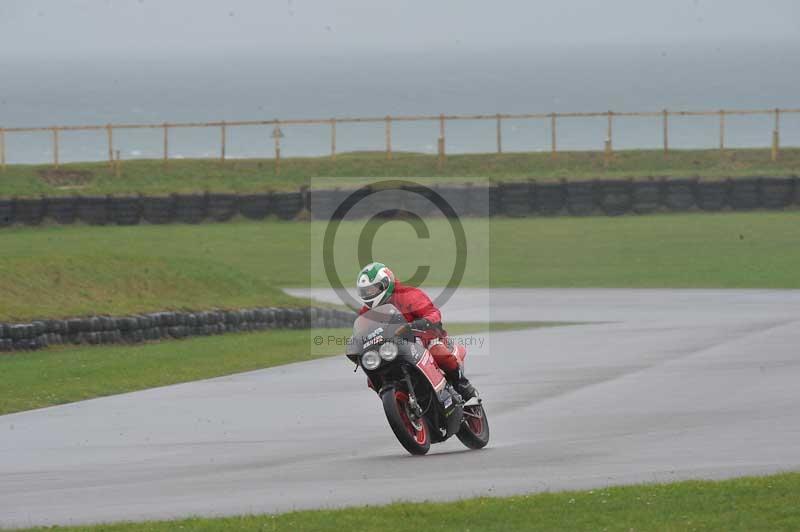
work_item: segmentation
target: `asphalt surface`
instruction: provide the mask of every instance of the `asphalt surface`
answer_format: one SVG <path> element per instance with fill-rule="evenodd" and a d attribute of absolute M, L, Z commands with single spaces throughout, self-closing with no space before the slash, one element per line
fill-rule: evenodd
<path fill-rule="evenodd" d="M 489 448 L 469 452 L 455 439 L 433 447 L 428 457 L 409 457 L 390 433 L 378 400 L 343 356 L 0 417 L 0 526 L 18 526 L 283 511 L 297 509 L 492 495 L 690 478 L 719 478 L 800 468 L 800 291 L 543 290 L 461 290 L 447 305 L 445 315 L 452 320 L 481 321 L 489 313 L 493 320 L 587 321 L 597 323 L 474 336 L 466 369 L 483 395 L 493 434 Z"/>

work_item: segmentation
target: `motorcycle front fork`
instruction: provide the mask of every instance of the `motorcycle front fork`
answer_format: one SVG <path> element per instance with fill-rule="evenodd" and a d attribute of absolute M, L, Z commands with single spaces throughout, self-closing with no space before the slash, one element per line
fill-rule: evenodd
<path fill-rule="evenodd" d="M 409 406 L 413 412 L 417 417 L 422 417 L 423 413 L 421 408 L 418 403 L 414 390 L 411 378 L 406 368 L 404 366 L 402 369 L 404 377 L 403 379 L 407 387 L 409 396 Z"/>

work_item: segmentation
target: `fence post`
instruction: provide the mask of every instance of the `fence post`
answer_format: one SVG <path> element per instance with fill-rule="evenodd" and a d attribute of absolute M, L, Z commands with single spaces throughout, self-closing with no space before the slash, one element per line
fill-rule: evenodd
<path fill-rule="evenodd" d="M 336 149 L 337 151 L 336 142 L 336 119 L 331 119 L 331 160 L 336 161 Z"/>
<path fill-rule="evenodd" d="M 221 163 L 225 164 L 226 156 L 226 140 L 227 134 L 226 129 L 226 125 L 225 121 L 222 121 L 221 130 Z"/>
<path fill-rule="evenodd" d="M 5 136 L 5 132 L 4 128 L 0 128 L 0 171 L 5 171 L 6 167 L 6 155 Z"/>
<path fill-rule="evenodd" d="M 386 149 L 386 160 L 392 160 L 392 121 L 391 116 L 387 115 L 385 125 Z"/>
<path fill-rule="evenodd" d="M 556 113 L 551 113 L 551 156 L 554 160 L 557 156 L 557 144 L 556 121 Z"/>
<path fill-rule="evenodd" d="M 502 153 L 502 124 L 501 122 L 502 118 L 499 112 L 496 116 L 496 131 L 497 149 L 497 153 L 500 154 Z"/>
<path fill-rule="evenodd" d="M 606 132 L 606 141 L 604 142 L 603 159 L 603 164 L 607 169 L 611 160 L 611 156 L 613 152 L 611 141 L 613 133 L 612 126 L 612 118 L 613 114 L 610 110 L 608 113 L 608 129 Z"/>
<path fill-rule="evenodd" d="M 774 112 L 775 114 L 775 121 L 774 128 L 772 136 L 772 146 L 771 155 L 772 161 L 777 161 L 779 156 L 780 144 L 780 135 L 779 131 L 780 123 L 780 111 L 777 107 Z"/>
<path fill-rule="evenodd" d="M 121 175 L 121 163 L 120 150 L 116 150 L 116 158 L 113 164 L 115 172 L 115 175 L 118 179 Z"/>
<path fill-rule="evenodd" d="M 663 145 L 664 155 L 667 156 L 669 152 L 669 137 L 668 132 L 669 122 L 668 118 L 669 114 L 668 110 L 664 109 L 663 112 Z"/>
<path fill-rule="evenodd" d="M 437 144 L 438 150 L 438 157 L 437 166 L 440 171 L 444 165 L 446 152 L 445 121 L 445 115 L 442 113 L 439 118 L 439 125 L 440 133 Z"/>
<path fill-rule="evenodd" d="M 53 140 L 53 156 L 54 164 L 55 168 L 59 168 L 59 135 L 57 126 L 52 128 Z"/>
<path fill-rule="evenodd" d="M 163 165 L 165 168 L 168 166 L 169 148 L 169 138 L 168 134 L 169 128 L 168 124 L 165 122 L 162 127 L 163 127 Z"/>
<path fill-rule="evenodd" d="M 114 163 L 113 137 L 113 129 L 110 123 L 106 127 L 107 139 L 108 145 L 108 149 L 109 167 L 113 169 Z"/>
<path fill-rule="evenodd" d="M 719 146 L 720 152 L 723 152 L 725 148 L 725 111 L 720 109 L 719 114 L 720 121 L 719 124 Z"/>
<path fill-rule="evenodd" d="M 273 132 L 274 142 L 275 140 L 275 172 L 276 176 L 280 176 L 280 161 L 281 153 L 280 142 L 281 132 L 278 120 L 275 120 L 275 128 Z"/>

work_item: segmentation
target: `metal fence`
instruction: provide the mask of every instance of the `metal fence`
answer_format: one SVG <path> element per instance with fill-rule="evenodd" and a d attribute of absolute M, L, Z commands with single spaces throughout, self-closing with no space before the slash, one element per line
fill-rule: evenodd
<path fill-rule="evenodd" d="M 346 117 L 323 119 L 258 120 L 145 124 L 121 124 L 0 128 L 0 169 L 6 170 L 6 136 L 17 133 L 42 133 L 52 135 L 52 164 L 56 167 L 60 165 L 59 154 L 60 135 L 67 132 L 84 131 L 105 131 L 107 139 L 107 153 L 109 166 L 119 168 L 119 151 L 115 150 L 114 131 L 140 129 L 150 129 L 161 131 L 163 146 L 162 160 L 166 166 L 170 159 L 170 131 L 183 128 L 219 128 L 219 161 L 224 162 L 226 157 L 228 129 L 242 127 L 272 127 L 276 173 L 280 172 L 282 126 L 330 126 L 330 158 L 335 161 L 337 153 L 337 124 L 383 123 L 385 127 L 385 154 L 387 161 L 393 158 L 392 135 L 393 124 L 397 122 L 433 122 L 439 125 L 438 150 L 439 165 L 445 164 L 446 156 L 446 137 L 447 123 L 455 121 L 494 121 L 496 125 L 496 153 L 503 153 L 503 121 L 511 120 L 550 121 L 550 152 L 553 159 L 558 156 L 558 125 L 560 120 L 583 118 L 604 119 L 607 123 L 604 151 L 607 163 L 610 159 L 614 149 L 614 125 L 616 120 L 632 118 L 655 119 L 662 122 L 663 151 L 666 156 L 670 151 L 670 117 L 719 117 L 719 150 L 726 150 L 726 117 L 759 115 L 775 117 L 771 141 L 771 160 L 777 160 L 780 150 L 780 132 L 781 116 L 785 114 L 800 113 L 800 108 L 777 108 L 770 109 L 695 111 L 666 110 L 647 112 L 620 112 L 616 111 L 594 112 L 529 113 L 523 114 L 424 115 L 371 117 Z"/>

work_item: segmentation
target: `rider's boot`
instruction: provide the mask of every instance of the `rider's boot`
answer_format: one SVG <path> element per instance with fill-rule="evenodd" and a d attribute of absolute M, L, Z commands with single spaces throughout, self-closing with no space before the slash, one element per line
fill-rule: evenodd
<path fill-rule="evenodd" d="M 445 375 L 448 381 L 453 385 L 457 392 L 461 395 L 465 402 L 478 395 L 477 391 L 467 378 L 465 376 L 462 369 L 459 367 L 458 369 L 445 372 Z"/>

